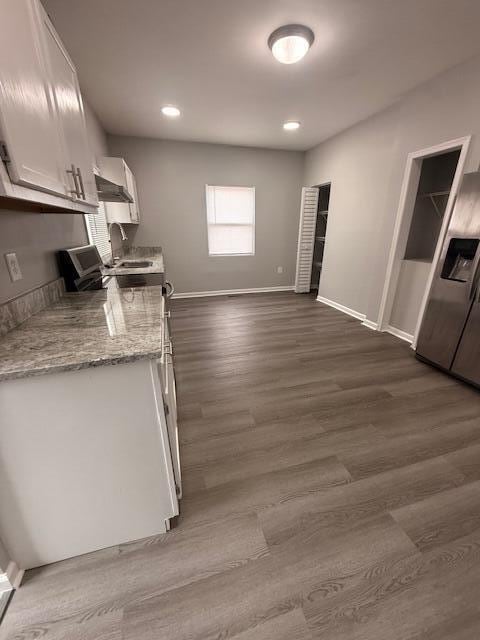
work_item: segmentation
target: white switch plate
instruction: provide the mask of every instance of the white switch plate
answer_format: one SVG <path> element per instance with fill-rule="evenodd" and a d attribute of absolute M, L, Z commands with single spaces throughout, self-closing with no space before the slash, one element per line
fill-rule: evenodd
<path fill-rule="evenodd" d="M 16 254 L 17 253 L 6 253 L 5 256 L 6 263 L 8 268 L 11 280 L 13 282 L 17 281 L 22 279 L 22 275 L 21 271 Z"/>
<path fill-rule="evenodd" d="M 278 266 L 277 268 L 277 272 L 278 274 L 282 274 L 284 270 L 283 267 L 284 266 Z"/>

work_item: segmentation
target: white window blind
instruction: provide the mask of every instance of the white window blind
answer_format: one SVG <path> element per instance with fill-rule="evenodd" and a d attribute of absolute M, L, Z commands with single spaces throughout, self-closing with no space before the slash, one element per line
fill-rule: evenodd
<path fill-rule="evenodd" d="M 112 258 L 111 245 L 109 238 L 108 228 L 104 203 L 100 201 L 97 214 L 86 214 L 85 219 L 88 236 L 90 244 L 95 244 L 100 254 L 100 255 L 104 261 L 108 261 Z"/>
<path fill-rule="evenodd" d="M 209 255 L 254 255 L 255 251 L 255 187 L 235 187 L 206 185 L 207 220 L 208 234 L 208 247 Z"/>

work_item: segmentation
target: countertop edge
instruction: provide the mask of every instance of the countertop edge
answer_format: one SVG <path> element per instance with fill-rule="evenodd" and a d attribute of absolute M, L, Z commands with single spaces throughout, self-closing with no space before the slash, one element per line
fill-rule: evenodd
<path fill-rule="evenodd" d="M 160 350 L 141 354 L 133 354 L 125 356 L 118 356 L 105 358 L 101 358 L 73 364 L 57 365 L 38 367 L 33 370 L 26 372 L 25 370 L 17 371 L 13 371 L 4 374 L 0 373 L 0 382 L 44 376 L 42 375 L 72 371 L 76 371 L 103 366 L 111 366 L 130 363 L 143 360 L 155 360 L 160 358 L 162 354 Z"/>

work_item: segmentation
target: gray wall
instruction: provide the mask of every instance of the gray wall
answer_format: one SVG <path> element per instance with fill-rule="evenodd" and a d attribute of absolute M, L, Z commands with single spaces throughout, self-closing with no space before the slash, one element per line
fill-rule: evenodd
<path fill-rule="evenodd" d="M 421 304 L 425 290 L 431 266 L 431 262 L 426 261 L 408 260 L 402 260 L 398 282 L 389 324 L 393 327 L 413 336 L 418 319 Z"/>
<path fill-rule="evenodd" d="M 163 247 L 169 276 L 174 282 L 177 291 L 189 292 L 291 285 L 294 283 L 299 210 L 302 181 L 304 153 L 272 150 L 112 136 L 108 140 L 111 155 L 123 156 L 135 175 L 138 186 L 141 222 L 133 242 L 139 245 L 159 244 Z M 251 257 L 208 257 L 205 201 L 205 184 L 220 185 L 256 186 L 256 255 Z M 276 266 L 283 266 L 284 274 L 277 274 Z"/>
<path fill-rule="evenodd" d="M 0 541 L 0 574 L 2 573 L 6 573 L 7 567 L 10 561 L 9 556 L 1 540 Z"/>
<path fill-rule="evenodd" d="M 40 214 L 14 211 L 0 210 L 0 304 L 31 289 L 42 285 L 58 277 L 55 255 L 55 251 L 63 247 L 79 245 L 88 242 L 83 215 L 77 214 Z M 96 157 L 107 153 L 106 136 L 91 109 L 85 104 L 88 131 L 92 152 Z M 4 257 L 7 252 L 16 252 L 24 279 L 11 284 Z"/>
<path fill-rule="evenodd" d="M 305 185 L 312 185 L 331 181 L 332 185 L 326 245 L 320 288 L 320 295 L 367 315 L 373 322 L 377 319 L 402 182 L 408 153 L 465 135 L 474 134 L 465 171 L 477 170 L 480 157 L 480 58 L 476 58 L 445 73 L 407 95 L 392 107 L 328 140 L 307 153 L 305 167 Z"/>
<path fill-rule="evenodd" d="M 55 251 L 63 247 L 85 244 L 87 238 L 82 215 L 40 214 L 17 212 L 0 211 L 0 303 L 48 282 L 58 277 L 58 272 L 55 260 Z M 16 252 L 22 273 L 23 279 L 14 283 L 11 282 L 3 255 L 9 252 Z"/>

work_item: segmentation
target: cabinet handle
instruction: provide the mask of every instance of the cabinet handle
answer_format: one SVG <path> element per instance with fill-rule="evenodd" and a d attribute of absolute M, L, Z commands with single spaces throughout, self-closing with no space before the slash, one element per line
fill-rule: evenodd
<path fill-rule="evenodd" d="M 74 188 L 69 191 L 72 195 L 75 195 L 75 197 L 80 198 L 80 194 L 76 170 L 75 171 L 75 166 L 72 164 L 70 169 L 67 169 L 66 172 L 67 174 L 71 174 L 73 179 L 74 184 Z"/>
<path fill-rule="evenodd" d="M 175 290 L 173 285 L 171 282 L 167 281 L 166 280 L 165 285 L 166 287 L 170 287 L 170 292 L 167 292 L 166 297 L 168 298 L 172 297 L 173 294 Z"/>
<path fill-rule="evenodd" d="M 78 166 L 77 169 L 77 175 L 79 183 L 79 193 L 80 193 L 79 197 L 80 197 L 84 200 L 86 200 L 86 198 L 83 180 L 80 168 Z"/>

